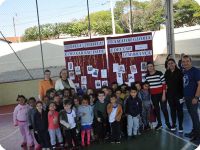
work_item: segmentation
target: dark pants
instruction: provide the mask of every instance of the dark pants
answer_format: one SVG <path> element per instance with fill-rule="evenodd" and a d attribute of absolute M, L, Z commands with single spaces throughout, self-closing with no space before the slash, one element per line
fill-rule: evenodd
<path fill-rule="evenodd" d="M 39 144 L 40 144 L 42 148 L 50 148 L 51 147 L 49 133 L 48 131 L 38 131 L 38 138 Z"/>
<path fill-rule="evenodd" d="M 68 144 L 68 147 L 71 148 L 73 147 L 72 140 L 74 141 L 75 146 L 78 146 L 78 140 L 76 134 L 76 128 L 72 128 L 74 129 L 65 130 L 65 137 Z"/>
<path fill-rule="evenodd" d="M 106 122 L 98 122 L 97 120 L 96 127 L 96 131 L 98 139 L 99 140 L 103 140 L 105 137 L 107 130 L 107 126 Z"/>
<path fill-rule="evenodd" d="M 185 100 L 187 108 L 192 120 L 193 125 L 193 129 L 194 133 L 195 134 L 199 136 L 200 136 L 200 124 L 198 112 L 198 103 L 193 105 L 192 103 L 192 99 L 194 98 L 189 97 L 185 97 Z"/>
<path fill-rule="evenodd" d="M 119 141 L 120 141 L 120 136 L 121 132 L 120 127 L 120 122 L 116 121 L 112 122 L 114 123 L 110 123 L 111 129 L 111 140 L 116 142 Z"/>
<path fill-rule="evenodd" d="M 163 103 L 162 98 L 162 94 L 157 94 L 153 95 L 152 93 L 151 97 L 152 103 L 153 101 L 153 106 L 154 106 L 157 119 L 158 123 L 158 124 L 162 124 L 161 122 L 160 111 L 160 107 L 161 105 L 161 109 L 164 115 L 165 119 L 165 123 L 168 124 L 169 124 L 169 118 L 167 108 L 167 101 L 164 101 Z"/>
<path fill-rule="evenodd" d="M 180 104 L 179 98 L 175 97 L 170 97 L 172 98 L 168 98 L 168 102 L 170 107 L 171 113 L 171 115 L 173 126 L 176 126 L 176 118 L 178 115 L 179 127 L 180 128 L 182 128 L 183 120 L 183 104 Z"/>

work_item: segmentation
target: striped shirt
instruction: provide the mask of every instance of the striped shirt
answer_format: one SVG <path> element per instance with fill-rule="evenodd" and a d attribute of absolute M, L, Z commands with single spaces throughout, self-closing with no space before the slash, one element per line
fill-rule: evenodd
<path fill-rule="evenodd" d="M 163 92 L 163 90 L 167 89 L 166 88 L 166 85 L 164 76 L 162 72 L 158 71 L 156 71 L 153 75 L 147 74 L 146 77 L 146 81 L 149 83 L 150 87 L 150 93 L 153 94 L 159 94 Z"/>

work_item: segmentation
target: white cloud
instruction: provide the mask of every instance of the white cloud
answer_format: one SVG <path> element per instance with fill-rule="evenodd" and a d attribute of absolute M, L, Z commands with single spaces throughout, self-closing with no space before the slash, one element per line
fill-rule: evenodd
<path fill-rule="evenodd" d="M 5 0 L 0 0 L 0 5 L 2 5 Z"/>

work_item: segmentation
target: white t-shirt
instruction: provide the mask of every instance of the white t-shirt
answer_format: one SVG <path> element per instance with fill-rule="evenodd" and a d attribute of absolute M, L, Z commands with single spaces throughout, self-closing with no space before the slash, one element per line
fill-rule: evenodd
<path fill-rule="evenodd" d="M 76 115 L 74 110 L 73 111 L 72 109 L 70 113 L 66 112 L 67 113 L 68 121 L 69 125 L 70 123 L 70 129 L 72 129 L 76 127 L 76 124 L 75 119 Z"/>
<path fill-rule="evenodd" d="M 109 116 L 109 123 L 113 123 L 115 120 L 116 115 L 118 107 L 118 106 L 115 107 L 114 108 L 113 106 L 112 111 Z"/>

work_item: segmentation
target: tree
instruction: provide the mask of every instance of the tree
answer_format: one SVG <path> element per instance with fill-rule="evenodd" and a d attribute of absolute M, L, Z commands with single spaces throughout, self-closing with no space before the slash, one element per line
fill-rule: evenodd
<path fill-rule="evenodd" d="M 139 2 L 134 0 L 133 2 L 132 0 L 132 16 L 133 28 L 134 32 L 148 31 L 151 30 L 158 30 L 160 26 L 160 24 L 164 22 L 164 10 L 162 2 L 162 0 L 151 0 L 149 3 L 148 1 L 144 2 Z M 129 32 L 130 28 L 130 4 L 129 0 L 125 0 L 117 3 L 116 2 L 116 6 L 115 10 L 116 14 L 121 15 L 121 16 L 116 17 L 121 23 L 122 27 L 125 32 Z"/>
<path fill-rule="evenodd" d="M 39 35 L 38 28 L 39 27 L 35 26 L 33 27 L 27 28 L 25 31 L 22 41 L 27 41 L 34 40 L 32 41 L 38 40 Z"/>
<path fill-rule="evenodd" d="M 58 29 L 56 24 L 43 24 L 45 25 L 41 25 L 41 38 L 42 40 L 49 39 L 53 39 L 58 38 L 60 33 Z M 31 27 L 26 29 L 24 34 L 23 41 L 39 40 L 39 33 L 38 26 L 33 26 L 35 27 Z"/>
<path fill-rule="evenodd" d="M 190 26 L 197 25 L 195 24 L 200 24 L 200 5 L 194 0 L 179 0 L 176 4 L 175 2 L 174 9 L 174 23 L 175 27 Z"/>
<path fill-rule="evenodd" d="M 100 11 L 98 12 L 97 12 L 90 14 L 91 26 L 92 33 L 97 34 L 103 35 L 112 34 L 112 23 L 111 12 L 109 11 Z M 122 33 L 123 31 L 122 29 L 116 21 L 115 23 L 116 33 Z M 87 17 L 86 16 L 85 21 L 87 21 Z"/>

